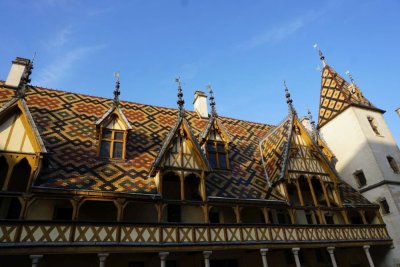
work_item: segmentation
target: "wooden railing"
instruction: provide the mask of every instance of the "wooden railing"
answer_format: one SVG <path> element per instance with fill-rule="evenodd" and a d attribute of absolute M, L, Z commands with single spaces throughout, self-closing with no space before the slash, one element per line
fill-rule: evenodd
<path fill-rule="evenodd" d="M 213 245 L 232 243 L 232 244 L 261 243 L 277 243 L 294 242 L 298 243 L 323 242 L 390 241 L 385 225 L 285 225 L 237 224 L 233 225 L 197 224 L 127 224 L 117 223 L 49 222 L 25 221 L 1 221 L 0 226 L 0 246 L 7 244 L 14 245 L 27 245 L 60 244 L 64 243 L 80 245 L 112 244 L 153 245 L 173 244 L 186 245 L 206 244 Z"/>

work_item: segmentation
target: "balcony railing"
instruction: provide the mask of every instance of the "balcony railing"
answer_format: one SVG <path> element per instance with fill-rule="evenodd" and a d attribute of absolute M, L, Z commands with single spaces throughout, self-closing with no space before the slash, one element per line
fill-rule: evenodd
<path fill-rule="evenodd" d="M 49 222 L 27 221 L 1 221 L 0 226 L 0 247 L 8 244 L 14 246 L 37 246 L 49 244 L 88 245 L 101 245 L 114 244 L 142 246 L 157 245 L 204 245 L 262 243 L 278 243 L 343 242 L 390 241 L 385 225 L 284 225 L 238 224 L 234 225 L 196 224 L 129 224 L 117 223 Z"/>

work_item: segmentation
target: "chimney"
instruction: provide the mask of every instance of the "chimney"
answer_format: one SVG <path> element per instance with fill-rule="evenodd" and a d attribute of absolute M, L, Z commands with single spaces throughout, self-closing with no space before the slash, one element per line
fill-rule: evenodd
<path fill-rule="evenodd" d="M 193 105 L 194 103 L 194 109 L 197 114 L 202 118 L 208 118 L 208 111 L 207 100 L 207 96 L 204 92 L 200 91 L 197 91 L 196 90 Z"/>
<path fill-rule="evenodd" d="M 300 121 L 302 124 L 306 129 L 309 133 L 312 133 L 313 130 L 312 129 L 311 123 L 309 118 L 305 116 L 301 118 Z"/>
<path fill-rule="evenodd" d="M 12 63 L 11 69 L 6 80 L 5 85 L 5 86 L 13 88 L 18 88 L 19 85 L 21 81 L 21 79 L 26 69 L 30 62 L 30 60 L 28 59 L 17 57 Z"/>

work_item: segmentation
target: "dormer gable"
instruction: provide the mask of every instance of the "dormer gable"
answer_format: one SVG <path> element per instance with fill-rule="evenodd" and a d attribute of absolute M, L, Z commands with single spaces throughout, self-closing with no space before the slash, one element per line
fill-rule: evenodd
<path fill-rule="evenodd" d="M 40 153 L 46 153 L 47 151 L 26 103 L 24 99 L 20 98 L 14 98 L 4 105 L 0 110 L 0 151 L 19 153 L 35 154 Z"/>
<path fill-rule="evenodd" d="M 213 169 L 230 169 L 229 152 L 229 145 L 231 142 L 231 138 L 226 129 L 220 121 L 218 117 L 214 116 L 211 116 L 207 125 L 201 136 L 201 144 L 203 148 L 206 153 L 208 161 Z"/>
<path fill-rule="evenodd" d="M 151 169 L 150 174 L 155 175 L 158 170 L 168 168 L 186 170 L 190 170 L 209 171 L 210 169 L 209 164 L 197 140 L 194 135 L 186 118 L 179 116 L 176 125 L 171 130 L 166 138 L 160 151 Z"/>
<path fill-rule="evenodd" d="M 103 158 L 118 159 L 124 159 L 126 154 L 126 145 L 128 133 L 132 128 L 130 124 L 120 108 L 113 105 L 96 123 L 97 134 L 99 142 L 98 153 L 99 157 Z"/>

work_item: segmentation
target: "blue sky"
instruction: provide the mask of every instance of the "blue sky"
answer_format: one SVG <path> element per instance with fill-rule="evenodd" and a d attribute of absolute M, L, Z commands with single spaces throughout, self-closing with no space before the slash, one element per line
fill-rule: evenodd
<path fill-rule="evenodd" d="M 114 82 L 113 71 L 121 72 L 121 98 L 125 100 L 171 107 L 176 107 L 176 86 L 174 79 L 178 74 L 182 78 L 186 108 L 191 110 L 194 90 L 205 90 L 206 84 L 211 83 L 214 89 L 219 114 L 258 122 L 277 124 L 287 113 L 282 83 L 285 78 L 291 92 L 297 112 L 305 115 L 307 105 L 317 119 L 320 84 L 319 59 L 313 45 L 316 41 L 325 54 L 327 62 L 345 77 L 346 69 L 350 71 L 366 97 L 378 107 L 388 111 L 385 116 L 396 139 L 400 141 L 400 120 L 394 111 L 400 104 L 398 83 L 400 59 L 398 49 L 400 41 L 400 1 L 358 0 L 319 1 L 203 0 L 182 0 L 90 1 L 60 0 L 0 1 L 3 25 L 1 30 L 0 55 L 0 79 L 6 78 L 12 60 L 17 56 L 30 57 L 37 52 L 31 84 L 99 96 L 112 97 Z"/>

